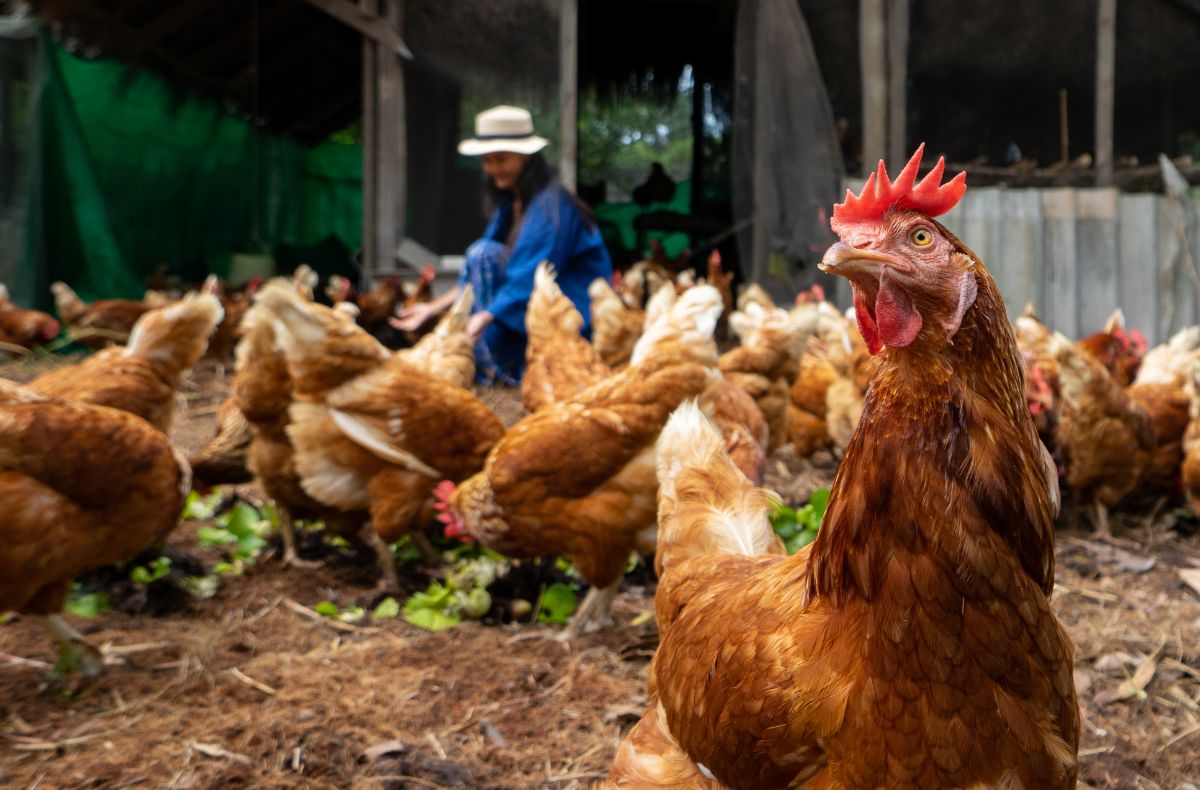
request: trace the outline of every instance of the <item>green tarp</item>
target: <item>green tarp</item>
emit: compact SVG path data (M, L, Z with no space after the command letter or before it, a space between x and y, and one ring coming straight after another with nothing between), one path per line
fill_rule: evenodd
M200 281L209 272L227 275L232 254L269 252L283 271L305 260L324 272L352 270L347 255L361 243L361 147L353 143L328 142L312 148L258 130L208 98L178 92L159 76L109 59L87 60L68 53L48 34L42 34L39 103L34 119L37 143L31 149L26 272L34 272L35 298L45 304L48 284L57 278L71 283L85 299L142 295L145 278L161 266L190 282Z

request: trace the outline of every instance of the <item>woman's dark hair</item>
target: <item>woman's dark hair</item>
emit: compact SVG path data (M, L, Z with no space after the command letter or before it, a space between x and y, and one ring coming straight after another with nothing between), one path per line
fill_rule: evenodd
M485 216L490 217L502 200L513 197L515 191L523 207L528 207L536 195L549 185L557 182L556 174L540 150L530 156L518 178L515 190L501 190L490 176L484 175L484 208ZM589 226L595 226L595 216L593 210L565 187L559 186L566 191Z

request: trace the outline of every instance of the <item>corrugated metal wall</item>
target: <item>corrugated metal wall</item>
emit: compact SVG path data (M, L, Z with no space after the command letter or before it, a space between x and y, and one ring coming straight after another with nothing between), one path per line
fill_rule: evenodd
M1200 321L1196 285L1186 257L1181 229L1194 261L1200 266L1200 201L1190 199L1180 205L1159 194L1121 194L1116 189L1011 189L991 187L969 189L960 204L941 221L982 258L999 284L1012 319L1031 301L1046 324L1076 340L1098 330L1117 306L1124 310L1128 327L1140 329L1151 344L1163 341L1177 330ZM844 306L849 304L848 288L838 287L837 302Z

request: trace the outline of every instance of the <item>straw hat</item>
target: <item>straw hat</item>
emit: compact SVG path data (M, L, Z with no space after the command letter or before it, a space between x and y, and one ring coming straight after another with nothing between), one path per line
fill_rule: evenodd
M529 155L538 152L548 145L549 141L534 134L531 116L527 110L515 106L500 105L481 112L475 118L475 137L461 142L458 147L458 152L465 155L474 156L503 151Z

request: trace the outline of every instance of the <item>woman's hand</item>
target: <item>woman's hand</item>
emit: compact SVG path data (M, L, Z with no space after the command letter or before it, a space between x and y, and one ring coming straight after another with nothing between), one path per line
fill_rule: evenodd
M470 336L472 343L478 342L483 333L488 325L494 320L494 316L490 312L484 311L480 311L470 316L467 325L467 331Z
M400 310L395 317L389 317L388 321L391 326L402 331L413 332L418 330L436 316L439 312L436 305L430 302L423 302L404 309Z

